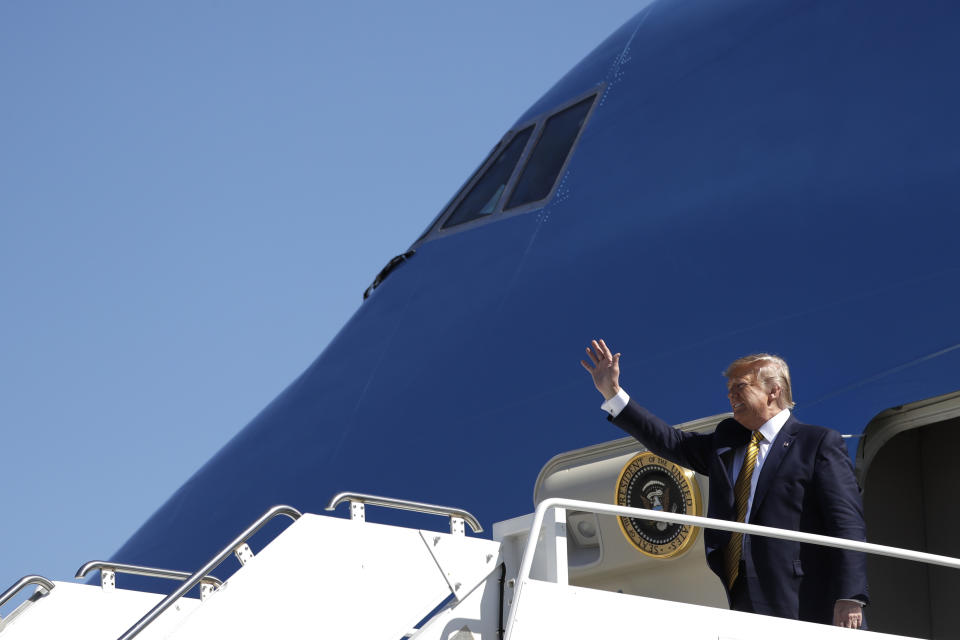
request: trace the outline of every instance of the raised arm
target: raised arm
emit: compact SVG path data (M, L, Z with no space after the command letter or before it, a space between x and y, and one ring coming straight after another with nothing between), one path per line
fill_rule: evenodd
M712 435L690 433L676 430L631 399L622 408L610 411L610 420L655 453L684 466L704 474L708 473L708 460L711 449ZM592 340L586 351L590 363L581 359L581 365L589 372L598 391L609 401L621 391L619 384L619 362L621 354L612 352L603 340Z

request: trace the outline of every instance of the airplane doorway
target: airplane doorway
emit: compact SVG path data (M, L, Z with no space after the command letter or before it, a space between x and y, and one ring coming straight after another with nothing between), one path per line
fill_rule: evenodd
M960 558L960 510L955 493L957 482L954 468L960 446L960 392L886 410L869 423L862 438L857 458L857 469L863 492L868 541L877 543ZM870 555L867 560L871 604L865 611L870 630L930 639L956 637L955 595L960 592L960 571L947 568Z

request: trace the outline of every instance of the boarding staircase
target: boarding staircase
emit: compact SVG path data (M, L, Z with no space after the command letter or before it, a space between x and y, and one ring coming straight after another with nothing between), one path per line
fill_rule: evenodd
M159 640L259 639L264 637L447 640L486 640L571 639L631 636L742 640L851 638L850 630L569 585L567 573L565 515L567 509L715 528L833 546L960 569L960 560L852 541L684 515L573 500L551 499L539 504L536 513L494 525L494 541L465 536L465 524L480 533L479 522L464 510L362 494L337 494L327 507L331 511L343 502L350 502L350 519L302 513L284 505L270 509L193 574L107 562L88 562L76 573L79 579L99 570L101 585L49 581L39 576L26 576L0 596L0 607L26 587L37 591L0 622L0 640L76 639ZM407 528L365 522L367 504L445 515L450 518L450 533ZM180 581L179 587L167 596L116 588L117 574L138 574ZM254 556L246 541L272 519L283 516L294 522ZM243 566L221 583L211 572L233 554ZM902 637L859 631L859 637ZM198 588L200 598L185 595Z

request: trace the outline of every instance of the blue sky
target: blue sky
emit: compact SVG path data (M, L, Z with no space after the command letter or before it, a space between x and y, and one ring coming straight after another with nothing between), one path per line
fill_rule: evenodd
M8 0L0 4L0 449L3 462L3 521L0 527L0 590L28 572L66 581L84 561L109 557L166 498L310 363L360 305L362 293L386 261L407 248L519 115L581 58L644 4L611 0L589 9L583 3L553 0L450 2L44 2Z

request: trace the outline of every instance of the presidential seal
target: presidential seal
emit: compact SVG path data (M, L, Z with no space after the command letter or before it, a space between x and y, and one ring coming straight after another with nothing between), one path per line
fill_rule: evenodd
M702 503L700 491L693 471L686 469L650 452L643 452L632 458L623 468L618 479L616 493L617 505L698 516L702 516ZM626 538L641 552L654 558L670 558L682 554L692 546L700 528L634 518L618 517L620 527Z

